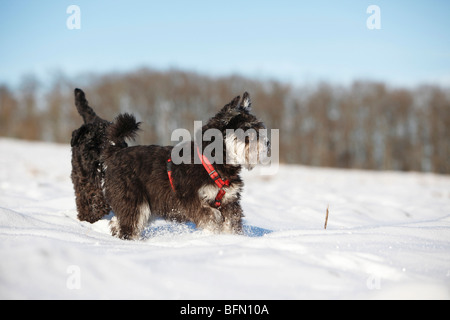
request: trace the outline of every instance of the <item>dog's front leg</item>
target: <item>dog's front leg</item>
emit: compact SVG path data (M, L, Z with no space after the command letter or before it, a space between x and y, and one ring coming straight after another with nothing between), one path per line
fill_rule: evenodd
M217 233L221 232L223 221L224 223L224 218L220 210L208 206L208 207L204 206L200 211L197 217L196 221L194 221L199 228L204 229Z
M221 214L223 216L224 220L221 226L221 233L241 234L243 233L242 226L242 219L244 216L242 208L238 202L235 202L225 205L220 208Z

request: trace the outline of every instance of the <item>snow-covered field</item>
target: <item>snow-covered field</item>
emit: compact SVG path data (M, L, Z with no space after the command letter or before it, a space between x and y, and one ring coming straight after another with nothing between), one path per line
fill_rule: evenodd
M281 166L276 176L260 176L257 171L244 174L245 190L242 203L245 213L245 235L219 235L197 230L190 224L180 224L158 221L146 229L141 241L124 241L111 237L108 228L109 216L94 224L78 221L70 175L70 146L0 139L0 299L24 298L28 299L79 298L105 299L111 298L186 299L303 299L450 298L450 177L431 174L322 169L297 166ZM329 216L327 230L323 228L328 204Z

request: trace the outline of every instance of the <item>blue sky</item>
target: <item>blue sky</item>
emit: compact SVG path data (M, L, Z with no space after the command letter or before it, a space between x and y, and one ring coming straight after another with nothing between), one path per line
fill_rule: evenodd
M346 84L356 79L375 80L401 86L414 86L421 83L436 83L450 87L450 1L380 1L376 0L330 1L147 1L128 0L50 1L0 0L0 81L13 85L18 84L22 76L31 73L42 79L59 71L71 76L91 72L127 71L144 66L163 70L173 68L194 71L210 75L225 75L236 73L255 78L274 79L300 84L321 81ZM81 11L81 30L70 30L66 27L67 7L72 4L78 5ZM370 16L365 9L372 4L380 6L381 30L369 30L365 23Z

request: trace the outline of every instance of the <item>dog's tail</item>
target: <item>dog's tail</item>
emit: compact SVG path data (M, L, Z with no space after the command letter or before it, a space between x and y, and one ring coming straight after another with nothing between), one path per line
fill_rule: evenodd
M75 100L75 104L78 111L81 116L83 117L84 123L88 123L92 122L96 119L98 118L98 117L94 111L88 104L88 102L85 97L85 94L81 89L77 88L74 91Z
M105 151L107 157L119 149L121 149L127 146L125 140L128 139L134 140L137 134L137 132L141 123L137 121L133 114L124 113L117 116L113 123L108 127L106 133L107 137L107 141Z

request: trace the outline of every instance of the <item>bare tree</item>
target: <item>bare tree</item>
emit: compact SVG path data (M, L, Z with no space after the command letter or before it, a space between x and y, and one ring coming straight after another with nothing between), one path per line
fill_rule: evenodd
M86 92L90 103L101 117L112 120L119 112L133 112L143 124L137 143L146 144L174 144L170 139L172 130L182 127L192 131L194 120L206 121L233 97L247 91L251 93L256 113L266 124L268 129L280 129L280 158L282 162L321 166L391 170L412 170L450 173L449 163L450 151L450 90L433 86L423 86L416 89L389 88L386 84L381 83L358 81L347 87L321 83L298 88L276 81L260 81L236 75L216 78L179 70L160 71L144 68L132 72L85 76L74 79L65 77L63 73L53 74L53 82L44 88L36 77L29 75L24 77L18 89L14 90L5 85L0 85L0 135L26 139L43 139L49 141L70 142L71 131L79 126L81 120L73 105L73 87L82 87Z

